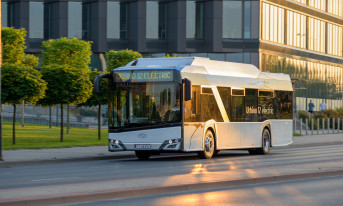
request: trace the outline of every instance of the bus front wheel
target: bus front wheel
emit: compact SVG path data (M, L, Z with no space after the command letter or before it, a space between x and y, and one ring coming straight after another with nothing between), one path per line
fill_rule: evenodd
M203 151L199 152L198 155L201 159L211 159L215 152L215 141L214 136L212 132L208 130L206 133L204 140L204 147Z
M135 153L138 159L143 160L148 160L150 158L151 154L150 152L146 151L135 151Z

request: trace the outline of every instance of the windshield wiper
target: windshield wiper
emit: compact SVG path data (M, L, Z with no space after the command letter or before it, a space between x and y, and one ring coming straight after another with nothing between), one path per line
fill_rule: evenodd
M118 132L123 130L124 129L129 128L133 126L142 126L142 124L144 125L144 123L127 123L126 125L125 123L125 125L121 127L117 130Z

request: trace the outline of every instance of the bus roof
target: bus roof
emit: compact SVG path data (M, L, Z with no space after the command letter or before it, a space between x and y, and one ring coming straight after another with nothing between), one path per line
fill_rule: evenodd
M117 69L140 69L144 68L148 69L159 68L172 68L180 71L182 78L187 78L191 80L193 84L198 85L227 86L241 88L275 89L292 91L293 90L290 77L286 74L278 73L261 72L257 67L251 64L246 64L229 62L212 60L202 57L172 57L168 58L139 58L137 61L131 62L127 65Z

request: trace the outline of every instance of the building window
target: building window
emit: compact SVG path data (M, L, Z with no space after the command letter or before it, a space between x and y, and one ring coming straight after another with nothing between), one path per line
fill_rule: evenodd
M309 6L310 6L323 11L326 11L326 0L309 0L308 2Z
M1 26L6 27L7 27L7 14L8 16L7 9L7 2L1 2Z
M91 39L90 38L90 6L91 6L90 3L85 3L83 4L82 5L82 39L87 40Z
M251 24L251 1L245 1L244 4L244 37L245 39L250 38L251 38L251 28L250 30Z
M68 38L73 38L75 37L81 39L82 37L82 3L80 2L68 2Z
M325 53L326 36L325 32L326 30L325 26L326 23L323 21L309 17L309 37L308 41L309 41L308 49L311 50L319 52Z
M262 25L262 39L278 43L284 44L285 34L285 28L284 30L285 24L285 18L284 20L285 13L285 9L281 8L271 5L264 3L263 4L263 8ZM294 26L295 25L291 24L290 27Z
M328 23L327 40L327 53L333 55L339 56L343 56L343 40L342 27Z
M13 27L14 25L14 3L7 3L7 8L8 6L7 10L8 12L7 19L8 17L7 22L7 26L9 27Z
M287 11L287 45L288 45L301 48L306 48L306 16L305 16L291 11Z
M328 8L328 12L338 16L343 17L343 1L341 0L327 0L328 2L327 1Z
M223 27L222 25L223 31L223 35L222 33L223 38L242 38L242 2L240 1L234 1L224 0L223 3Z
M50 3L45 3L44 6L44 39L51 39L52 37L52 33L51 29L52 23L52 4Z
M44 28L44 6L43 2L30 2L29 5L29 38L43 38Z
M203 39L204 18L204 2L198 1L187 1L186 8L187 8L186 13L186 38L191 39Z
M167 39L167 3L162 3L155 1L147 1L146 4L146 38L151 39L163 39L163 40Z
M107 38L112 39L121 39L125 40L127 39L128 23L127 25L128 19L128 3L122 3L118 2L108 1L107 4Z

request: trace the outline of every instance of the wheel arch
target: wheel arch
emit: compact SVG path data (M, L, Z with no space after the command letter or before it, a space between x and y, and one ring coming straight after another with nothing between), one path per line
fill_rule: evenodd
M215 122L216 124L215 120L211 120L207 121L204 125L204 129L203 133L202 142L204 142L204 140L206 133L208 130L212 132L215 142L215 149L217 149L217 138L216 129L217 131L216 127ZM204 148L204 146L202 143L202 148Z
M263 137L263 131L265 128L268 129L268 130L270 134L270 144L271 148L273 146L272 141L273 143L272 139L273 141L272 126L272 122L269 120L267 120L263 122L262 125L261 140Z

